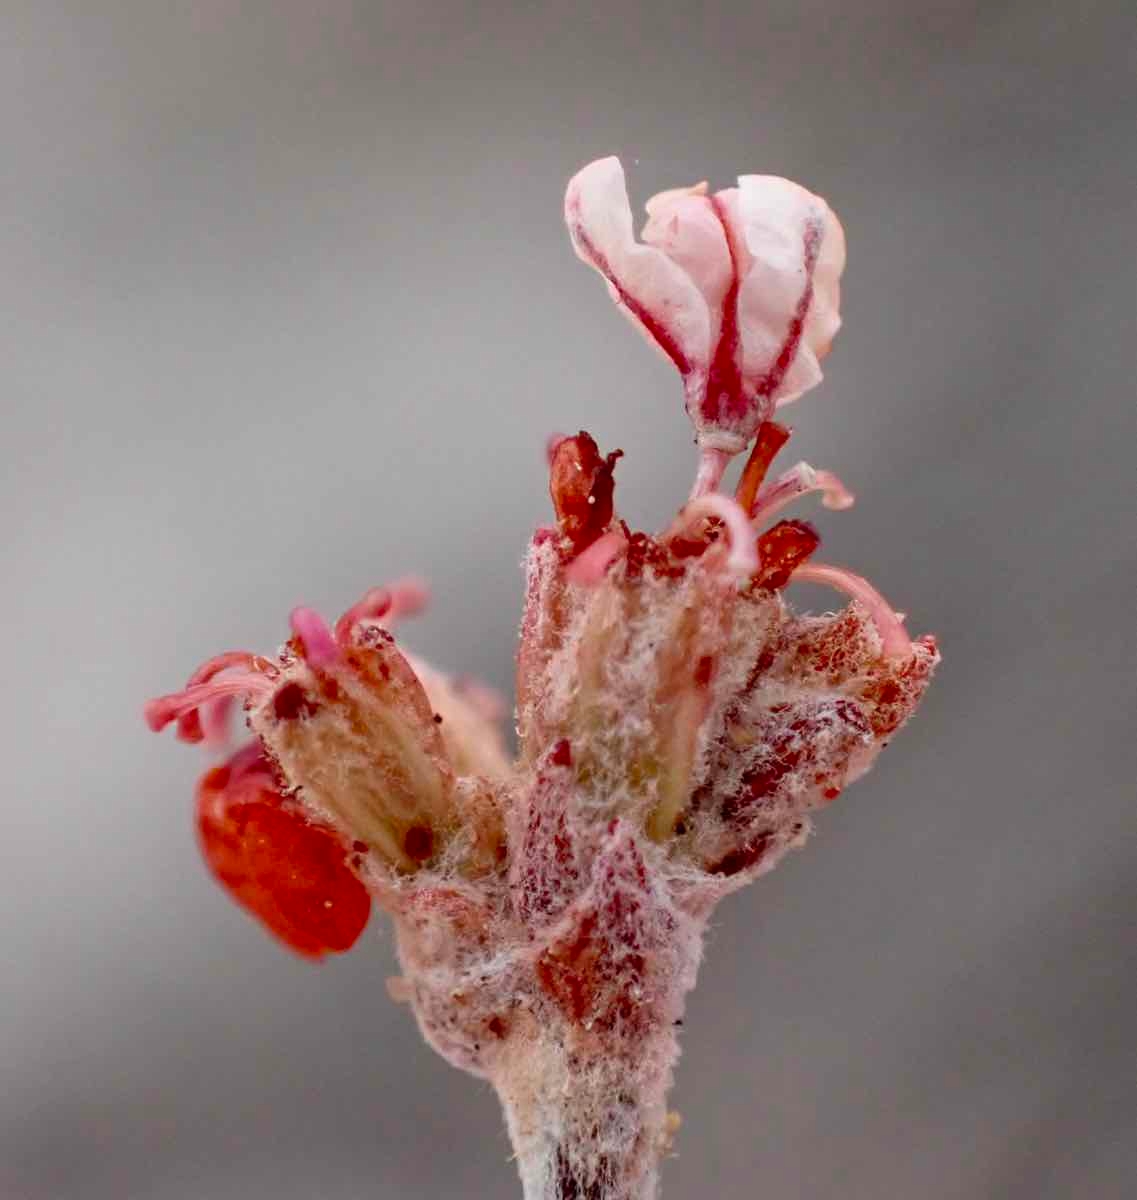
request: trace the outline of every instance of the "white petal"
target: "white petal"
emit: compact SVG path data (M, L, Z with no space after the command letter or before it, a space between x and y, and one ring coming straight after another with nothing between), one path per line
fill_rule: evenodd
M725 230L712 198L706 195L706 183L689 188L675 189L657 194L646 203L648 219L642 231L642 241L661 250L684 270L704 295L711 318L711 341L715 341L723 301L734 279L734 268Z
M845 261L844 237L838 220L823 200L788 180L769 176L740 177L738 216L752 261L740 288L738 312L742 346L742 371L747 384L781 404L793 399L822 380L818 359L826 353L839 325L839 279Z
M711 346L711 319L703 294L686 272L660 249L636 243L623 169L617 157L609 157L589 164L570 180L565 199L565 217L576 253L605 278L618 305L675 364L685 376L705 369Z

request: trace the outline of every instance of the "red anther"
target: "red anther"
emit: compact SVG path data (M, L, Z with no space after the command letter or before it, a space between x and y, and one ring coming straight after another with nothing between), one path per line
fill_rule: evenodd
M296 953L314 959L351 948L365 927L370 911L370 895L348 865L346 846L334 829L309 820L278 792L267 772L253 768L237 770L243 750L228 763L205 773L198 785L198 829L203 856L212 873L239 904L260 920L270 932Z
M577 436L562 438L552 451L550 459L550 489L560 533L570 542L573 555L579 554L608 529L613 517L614 465L623 454L619 449L602 458L593 438L582 430Z
M772 462L791 435L791 430L775 422L763 421L758 430L757 437L736 489L736 500L748 514L752 514L755 498Z
M810 523L799 520L783 520L758 537L758 546L760 569L754 580L754 586L761 589L776 590L786 585L794 571L812 555L820 544L820 536Z

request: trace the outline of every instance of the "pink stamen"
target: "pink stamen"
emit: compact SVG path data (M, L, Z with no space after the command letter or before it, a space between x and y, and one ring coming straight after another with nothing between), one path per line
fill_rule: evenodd
M890 658L905 657L911 653L911 641L902 623L901 617L868 581L851 571L828 565L810 563L797 568L792 575L792 582L811 582L829 586L845 593L865 606L881 638L883 655Z
M271 666L265 659L245 651L231 651L216 655L200 665L187 680L187 688L209 681L222 671L232 667L242 667L248 670L263 670Z
M363 621L377 621L388 614L392 606L392 594L387 588L377 587L368 590L361 599L343 613L336 623L334 631L335 641L342 645L347 645L356 626Z
M210 706L207 712L208 730L204 728L199 710L193 709L183 714L178 720L177 737L184 742L195 744L207 740L214 744L224 740L229 715L229 699ZM187 688L210 681L222 671L235 667L241 667L247 670L257 670L275 674L275 669L267 660L244 651L231 651L214 656L199 666L187 680Z
M290 626L294 634L301 642L305 659L311 667L318 669L328 666L338 658L338 647L327 624L319 613L310 608L301 606L293 609L290 615Z
M144 708L144 717L152 730L158 732L172 721L201 706L222 696L244 697L250 695L262 695L272 690L273 682L260 672L249 672L244 674L214 679L208 682L190 686L181 691L149 701Z
M418 615L428 606L430 595L429 588L425 581L417 577L409 576L398 580L388 586L369 589L360 600L341 615L334 628L334 640L341 645L350 645L351 636L356 627L363 622L380 623L388 627L403 617Z
M800 497L816 492L821 492L823 506L832 510L845 510L853 505L855 497L835 474L826 470L816 470L807 463L801 462L773 483L759 490L751 516L752 521L756 527L764 526L779 512Z
M728 532L730 549L724 565L728 570L741 576L750 576L759 568L759 561L754 533L746 513L735 500L720 493L710 493L687 503L662 539L665 543L680 534L698 520L708 518L716 518L722 522Z
M191 744L201 743L206 737L198 711L194 709L182 715L177 722L176 736L179 740Z
M430 599L430 588L425 580L414 576L407 576L393 582L388 589L391 595L391 606L385 618L387 624L404 617L418 615L428 607Z
M594 586L601 582L609 568L623 551L627 542L621 531L611 531L602 535L573 560L565 570L566 579L571 583L580 586Z
M725 451L705 447L701 452L696 476L688 500L694 500L717 490L731 457Z
M223 747L228 739L230 722L234 701L232 696L223 696L200 709L200 722L205 743L212 747ZM181 727L179 722L179 733Z

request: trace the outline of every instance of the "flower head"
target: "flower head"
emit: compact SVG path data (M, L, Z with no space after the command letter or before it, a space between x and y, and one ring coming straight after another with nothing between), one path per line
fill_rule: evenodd
M293 609L290 637L276 655L224 652L199 667L181 690L146 706L152 729L174 724L183 741L219 743L238 700L253 740L200 780L197 817L205 861L232 896L293 951L312 959L351 947L376 903L393 915L404 976L391 991L411 1004L425 1038L453 1064L492 1080L502 1098L529 1197L650 1197L667 1126L664 1098L677 1052L675 1029L700 956L702 931L713 905L805 842L813 815L864 773L917 706L939 659L933 638L910 638L900 615L857 573L817 562L819 532L786 508L815 493L829 509L848 509L854 497L835 474L801 463L768 478L790 435L772 412L820 380L819 361L837 328L837 285L845 253L840 227L825 203L787 181L749 175L713 197L701 186L652 199L643 244L635 243L620 164L608 158L583 169L569 185L565 209L576 251L605 276L618 302L680 368L703 453L693 489L672 520L655 532L635 531L618 515L614 480L621 451L604 454L586 431L548 445L553 524L535 532L526 560L526 593L517 660L517 756L511 761L497 725L502 709L487 689L441 673L399 649L391 627L426 604L425 586L412 580L369 590L330 627L312 608ZM798 615L785 596L794 581L820 582L852 598L837 614ZM733 494L720 490L726 459L754 442Z
M565 198L566 218L576 253L606 279L615 302L675 364L683 379L687 407L702 449L732 456L743 449L776 407L790 402L822 380L820 365L839 327L839 282L846 258L842 226L825 201L796 184L774 176L742 175L738 187L709 194L706 184L664 192L650 199L641 242L636 242L622 165L612 156L589 164L570 181Z

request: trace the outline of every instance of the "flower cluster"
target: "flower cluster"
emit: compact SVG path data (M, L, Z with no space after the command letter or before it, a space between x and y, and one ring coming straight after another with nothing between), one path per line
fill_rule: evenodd
M399 650L390 629L425 603L423 586L411 580L370 591L330 627L311 609L293 610L291 637L275 657L227 652L202 665L181 691L150 702L146 715L154 730L173 723L184 741L215 740L236 697L254 738L199 782L198 824L206 863L232 896L296 953L315 958L351 947L376 903L394 917L403 972L392 993L410 1003L426 1038L452 1063L492 1081L503 1103L529 1198L654 1196L658 1161L672 1127L665 1106L685 993L693 985L705 923L715 903L805 842L813 814L860 776L915 709L939 658L932 638L910 639L899 616L862 577L814 561L820 538L809 522L779 514L813 492L830 508L848 508L853 498L836 476L801 463L769 479L771 464L790 436L773 412L821 379L818 363L836 332L844 245L840 225L823 200L784 180L752 176L713 196L702 186L665 193L651 200L642 242L636 242L620 163L611 158L589 165L569 183L565 212L576 251L605 277L615 299L679 368L702 453L690 497L662 532L633 531L617 514L614 479L619 452L604 455L587 432L552 440L548 450L554 523L534 534L526 560L526 594L517 665L517 756L511 760L499 728L500 704L484 687L446 676ZM784 599L788 583L804 580L831 585L852 598L841 612L799 616ZM733 495L719 490L729 456L751 447Z

